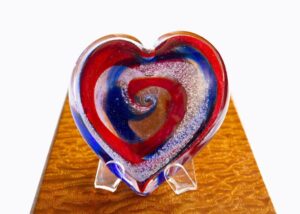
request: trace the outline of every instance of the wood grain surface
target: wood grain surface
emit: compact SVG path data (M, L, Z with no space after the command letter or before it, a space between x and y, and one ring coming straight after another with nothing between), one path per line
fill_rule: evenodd
M166 182L162 185L149 196L145 197L138 196L122 182L115 193L95 189L93 184L98 162L98 158L84 141L76 128L71 115L68 102L66 100L45 168L32 210L33 213L165 213L275 213L273 206L259 171L232 101L226 118L221 128L211 141L194 159L198 187L196 191L187 192L181 195L175 195Z

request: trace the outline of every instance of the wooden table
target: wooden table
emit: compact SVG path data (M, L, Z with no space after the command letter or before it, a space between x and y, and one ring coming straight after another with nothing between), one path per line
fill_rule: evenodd
M40 184L32 209L33 213L63 213L67 212L76 213L130 213L134 212L141 213L255 213L275 213L272 203L257 166L252 152L232 101L226 118L221 128L211 141L194 159L198 187L196 191L187 192L181 195L175 195L166 182L162 185L149 196L145 197L138 196L128 188L125 184L121 183L114 194L103 190L95 189L93 184L98 163L98 159L81 137L73 121L69 108L68 102L66 100L61 116Z

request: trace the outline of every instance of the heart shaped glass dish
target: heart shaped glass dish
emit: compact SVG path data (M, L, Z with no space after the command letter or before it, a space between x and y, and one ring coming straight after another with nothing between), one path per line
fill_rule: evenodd
M83 137L93 150L107 165L110 170L136 192L141 195L147 195L157 188L165 179L164 170L169 165L173 163L183 164L191 159L211 138L221 125L226 113L229 99L228 92L228 82L225 67L220 55L208 41L197 35L187 32L175 32L166 34L159 38L154 48L150 50L144 48L142 44L132 36L124 35L110 35L99 39L92 43L82 54L79 58L74 69L69 92L69 97L72 114L76 124Z

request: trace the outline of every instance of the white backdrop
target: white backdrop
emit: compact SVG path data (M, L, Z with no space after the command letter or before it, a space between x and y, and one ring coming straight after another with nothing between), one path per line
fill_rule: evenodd
M300 79L299 51L300 47L300 21L299 4L295 1L247 1L175 1L101 1L76 3L72 1L45 1L0 1L0 118L0 213L28 213L32 204L66 94L71 73L76 60L85 47L100 36L113 33L125 33L133 35L143 42L147 47L151 46L161 34L177 30L185 30L192 31L205 37L217 48L223 57L229 74L232 94L258 164L277 212L282 213L299 213L300 171L299 139Z

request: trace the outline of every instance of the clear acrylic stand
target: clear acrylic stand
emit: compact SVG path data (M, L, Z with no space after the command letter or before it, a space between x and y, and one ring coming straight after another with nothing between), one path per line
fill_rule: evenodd
M168 165L164 171L164 175L166 180L173 191L178 195L188 191L195 190L197 189L197 184L193 160L192 159L188 161L183 165L179 164L180 163L175 163Z
M178 195L188 191L195 190L197 189L197 185L195 173L193 160L188 160L184 165L184 166L178 163L173 163L167 166L164 171L164 175L167 182L171 188L174 192L174 193ZM124 174L124 167L120 164L116 162L110 161L105 164L102 160L99 160L98 168L97 171L94 184L95 188L100 189L106 190L111 192L115 192L117 188L121 181L121 179L117 177L111 172L109 168L108 169L109 164L116 164L116 165L120 174Z
M105 164L105 162L100 159L99 161L97 170L94 183L94 187L98 189L103 189L111 192L115 192L117 188L121 181L121 179L117 177L112 173L108 167L111 164L115 164L115 166L118 166L118 170L120 171L120 174L124 174L124 167L120 164L116 162L112 161L110 161Z

